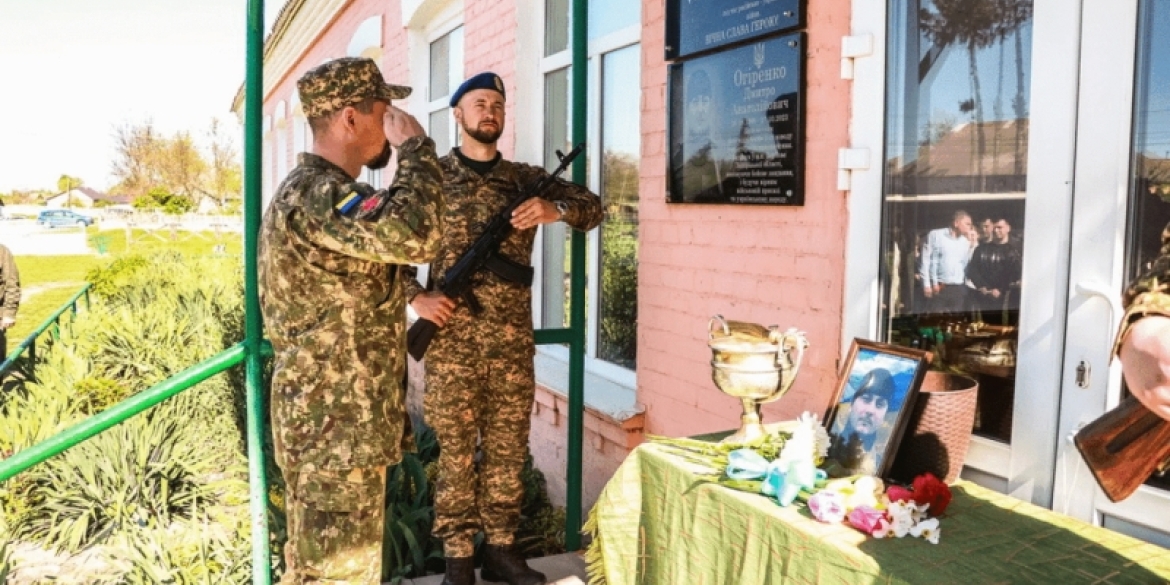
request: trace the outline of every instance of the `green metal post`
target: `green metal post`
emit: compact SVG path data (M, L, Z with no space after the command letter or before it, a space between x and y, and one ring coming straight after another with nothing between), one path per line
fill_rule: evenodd
M268 493L263 446L264 426L262 384L262 327L258 293L258 269L256 256L261 213L261 177L262 143L261 126L263 91L264 0L249 0L247 19L247 54L244 116L245 123L244 200L245 321L247 436L249 471L253 580L254 585L271 585L271 566L267 517Z
M585 322L585 235L573 229L571 239L570 334L568 442L566 483L566 548L571 551L580 550L582 490L582 445L583 441ZM587 140L586 112L588 4L587 0L572 0L571 32L572 48L572 142L577 145ZM572 181L580 185L587 184L585 157L580 157L573 164Z

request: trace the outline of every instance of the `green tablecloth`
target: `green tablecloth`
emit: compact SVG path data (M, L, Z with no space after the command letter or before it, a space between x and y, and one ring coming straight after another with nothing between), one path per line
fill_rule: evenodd
M632 452L603 490L586 527L595 536L588 552L591 583L684 585L812 583L821 584L916 583L943 584L1137 584L1170 583L1170 551L965 482L952 486L954 498L941 521L941 542L935 546L919 538L873 539L843 524L826 524L815 521L802 503L783 508L770 499L698 480L681 460L654 444L644 444Z

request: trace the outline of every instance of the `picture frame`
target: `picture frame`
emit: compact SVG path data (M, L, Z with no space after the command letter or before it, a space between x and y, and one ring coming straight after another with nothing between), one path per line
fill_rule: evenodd
M861 474L885 477L890 468L909 420L920 388L931 361L931 353L923 350L855 338L839 375L835 392L825 419L825 427L830 436L830 450L824 466L831 476L838 477Z

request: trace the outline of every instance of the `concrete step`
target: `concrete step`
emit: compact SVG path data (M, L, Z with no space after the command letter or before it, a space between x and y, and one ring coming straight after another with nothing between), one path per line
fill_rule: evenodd
M579 552L570 552L558 555L528 560L529 565L547 576L549 585L584 585L587 581L585 563ZM432 575L430 576L404 581L404 585L441 585L444 575ZM477 585L494 585L496 583L477 579Z

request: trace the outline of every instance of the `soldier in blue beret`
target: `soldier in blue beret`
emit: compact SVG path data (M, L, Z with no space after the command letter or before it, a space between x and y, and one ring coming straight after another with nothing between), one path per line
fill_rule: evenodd
M527 271L527 278L508 279L487 271L473 291L483 309L478 315L437 291L425 290L408 268L405 293L416 313L440 326L426 354L425 420L435 431L440 445L433 534L443 540L447 566L444 585L472 585L475 581L473 558L475 536L482 530L486 544L481 577L489 581L505 581L512 585L544 584L546 576L530 568L513 548L524 490L521 475L528 453L530 421L535 391L530 265L537 225L561 221L583 231L596 227L604 218L599 198L583 187L557 180L548 190L518 206L511 217L512 231L500 245L499 254ZM461 145L439 160L447 205L440 253L429 269L431 275L443 275L478 237L491 218L519 194L521 188L549 175L543 168L503 159L496 145L505 127L505 85L498 75L485 71L466 80L451 96L452 114L461 132ZM476 458L477 444L482 457Z

